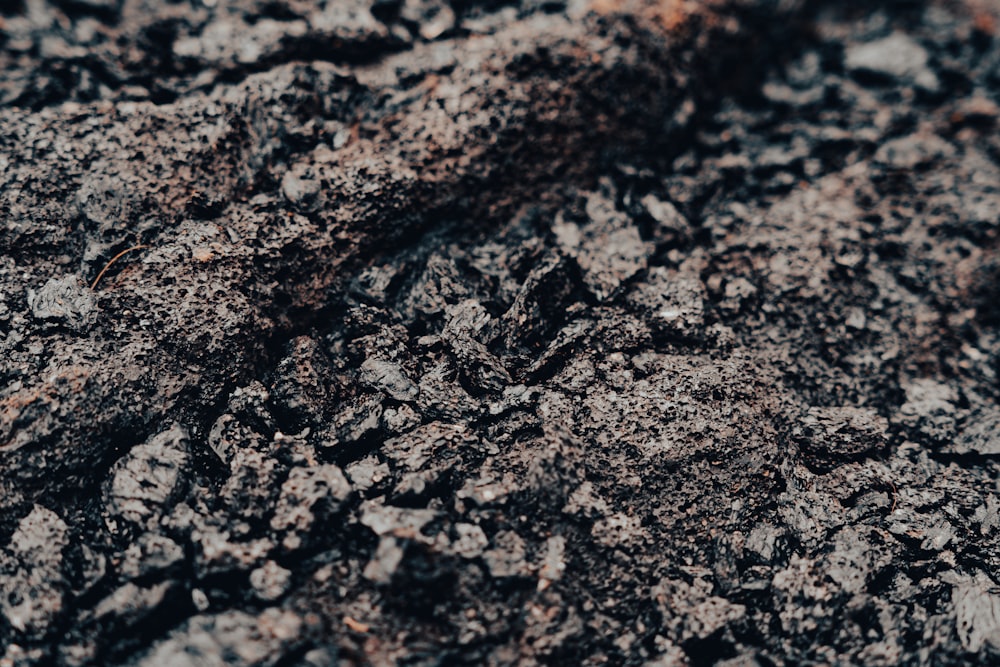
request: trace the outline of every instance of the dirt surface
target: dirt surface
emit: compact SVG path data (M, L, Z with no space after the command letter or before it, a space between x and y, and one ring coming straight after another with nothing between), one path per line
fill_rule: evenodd
M160 667L487 664L597 665L980 664L1000 659L1000 43L997 2L418 0L263 1L12 0L0 6L0 666L125 665Z

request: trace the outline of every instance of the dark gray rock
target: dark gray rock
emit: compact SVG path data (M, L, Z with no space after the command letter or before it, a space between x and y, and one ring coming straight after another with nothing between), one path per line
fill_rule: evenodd
M876 153L876 160L896 169L912 169L926 165L937 160L953 156L956 152L954 147L946 141L935 135L912 135L892 140L881 146Z
M285 469L272 453L249 449L237 451L229 463L229 475L219 491L219 496L233 517L244 521L261 522L266 520L278 494L275 481Z
M991 456L1000 455L1000 408L994 407L987 407L972 413L966 420L964 427L956 437L950 447L946 447L944 450L958 454L974 454Z
M615 208L614 201L601 194L595 193L588 196L585 212L589 219L583 226L570 221L558 221L552 229L558 245L566 255L574 259L582 273L584 283L599 301L607 300L618 292L621 285L647 266L648 259L654 249L653 244L643 240L637 227L625 214Z
M8 544L0 554L0 606L5 620L18 636L36 640L55 630L54 625L64 613L69 584L65 574L64 551L69 543L69 530L65 522L51 510L36 505L29 514L20 521Z
M39 290L29 289L27 296L28 305L34 317L40 320L58 322L77 330L85 330L95 319L96 303L93 294L76 275L68 275L61 278L50 278Z
M294 433L314 424L313 415L323 414L328 396L335 390L332 378L330 365L316 341L308 336L300 336L289 343L290 353L278 363L268 396L269 404L287 432Z
M802 447L808 454L829 465L834 465L878 452L887 444L888 421L872 409L848 407L824 408L810 408L802 420L803 434Z
M273 540L262 538L247 540L232 536L229 531L214 525L204 524L197 527L191 534L191 541L195 548L193 563L196 577L201 580L212 576L248 572L262 565L276 546Z
M252 587L257 597L266 602L272 602L278 599L287 592L290 585L292 573L272 560L268 560L260 567L252 571L249 578Z
M901 32L895 32L889 36L875 41L854 45L848 48L845 55L845 65L848 70L857 74L867 74L882 78L891 83L900 83L916 85L932 92L937 92L940 86L938 78L928 66L929 55L927 51L910 36Z
M150 532L143 534L125 550L121 561L117 568L118 573L125 579L134 579L145 578L155 573L164 573L181 564L184 560L185 554L181 545L167 537Z
M268 609L258 615L232 611L212 616L195 616L160 642L137 661L128 663L146 667L158 667L168 665L172 667L219 667L235 665L241 667L272 667L303 643L307 622L290 611Z
M906 401L893 419L909 430L912 438L927 444L939 446L952 441L956 433L958 421L962 413L957 406L960 398L954 387L928 379L923 379L911 383L905 386Z
M153 525L168 509L170 502L178 497L183 487L185 474L189 459L188 446L189 439L187 431L178 424L151 438L148 442L134 447L113 466L105 491L105 502L110 516L109 527L114 531L122 530L129 526L142 528Z
M642 314L655 330L678 336L696 336L704 331L705 319L705 306L708 296L705 286L698 276L681 274L662 267L653 267L648 273L647 278L628 293L627 300L630 305Z
M982 654L984 648L989 648L988 654L995 655L1000 648L1000 597L993 590L993 582L985 573L977 572L972 576L960 577L952 590L952 599L955 609L955 619L958 635L965 648L971 652Z
M363 571L363 576L374 583L381 584L389 584L404 558L404 551L395 537L387 536L380 539L375 552Z
M655 223L655 227L652 236L657 244L675 244L687 241L690 237L692 231L690 223L671 201L662 200L652 194L648 194L641 199L640 203L644 210Z
M177 582L165 581L146 587L142 587L130 582L122 586L96 604L93 609L92 617L85 621L100 624L106 627L111 626L120 631L125 631L130 627L148 620L161 609L170 595L176 592Z
M282 485L277 505L270 523L272 530L285 535L283 544L287 550L294 550L308 538L318 520L323 520L335 514L352 492L352 488L340 468L330 463L311 467L293 467Z
M419 395L419 389L400 366L391 361L377 358L367 358L360 367L362 381L373 388L380 390L390 397L400 401L412 401L417 399Z

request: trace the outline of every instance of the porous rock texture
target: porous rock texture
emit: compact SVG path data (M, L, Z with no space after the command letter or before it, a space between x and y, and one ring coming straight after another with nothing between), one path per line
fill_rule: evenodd
M430 664L979 664L1000 659L1000 265L999 4L981 1L591 0L211 0L15 0L0 10L0 665L279 666Z

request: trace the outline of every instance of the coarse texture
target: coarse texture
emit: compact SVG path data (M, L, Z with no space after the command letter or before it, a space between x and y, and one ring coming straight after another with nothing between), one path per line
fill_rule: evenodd
M1000 377L1000 134L1000 39L995 34L1000 7L990 2L573 1L471 2L428 0L277 1L23 0L0 8L0 665L654 664L980 664L1000 658Z

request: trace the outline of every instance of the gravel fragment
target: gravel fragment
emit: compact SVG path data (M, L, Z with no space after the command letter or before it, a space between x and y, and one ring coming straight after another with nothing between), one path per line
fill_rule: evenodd
M27 295L27 301L33 315L39 320L61 322L76 330L85 330L95 319L96 303L92 292L82 285L81 281L77 276L68 275L61 278L50 278L39 290L29 289Z
M967 419L965 428L955 437L951 446L946 448L947 451L957 454L976 454L986 456L1000 455L1000 408L994 407L988 407L972 413Z
M241 611L230 611L211 616L205 615L193 617L135 663L141 667L221 667L225 666L252 667L272 667L303 642L304 620L288 610L269 609L256 616Z
M938 92L940 85L938 78L928 66L929 56L927 51L910 36L901 32L895 32L889 36L872 42L853 45L847 49L845 56L845 67L853 73L875 76L893 83L908 83L917 85L931 92Z
M270 525L273 530L287 533L285 544L286 548L295 547L306 539L318 520L330 517L340 509L341 505L352 492L352 488L340 468L330 463L309 468L297 467L292 469L281 487L281 493Z
M621 285L647 266L648 259L654 249L652 244L643 240L638 229L627 216L615 209L614 202L599 193L589 195L586 205L586 212L589 219L583 226L567 221L557 221L553 229L559 247L570 257L574 258L582 273L584 282L599 301L605 301L618 292Z
M20 637L39 638L49 633L63 612L69 585L64 573L64 551L69 543L69 530L65 522L56 514L47 508L37 505L20 521L8 544L0 554L0 608L6 621Z
M142 534L137 540L128 546L124 553L124 557L118 568L118 572L127 579L135 579L148 577L155 573L167 572L184 561L184 549L176 542L167 537L149 532Z
M1000 648L1000 596L991 590L993 586L992 582L983 572L977 572L974 576L961 578L952 590L952 598L954 602L958 634L965 648L971 652L978 653L987 645L995 650Z
M151 438L148 442L133 448L111 470L112 478L105 491L105 501L113 517L131 525L148 526L157 520L181 491L185 469L188 463L188 433L182 426L174 425L169 429Z
M250 572L249 581L257 597L266 602L272 602L278 599L287 592L291 582L291 571L281 567L276 562L269 560L260 567Z
M820 408L809 409L802 421L805 437L802 444L803 448L811 454L830 463L849 461L861 456L877 452L887 444L888 421L870 409L848 407Z
M364 382L374 388L382 391L390 397L400 401L415 401L419 395L419 388L406 375L401 366L390 361L370 358L364 361L361 366L361 377Z

